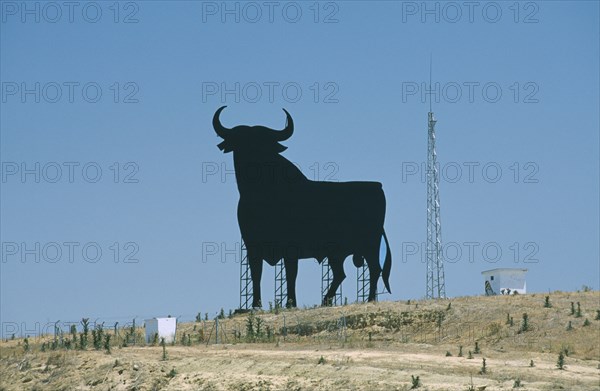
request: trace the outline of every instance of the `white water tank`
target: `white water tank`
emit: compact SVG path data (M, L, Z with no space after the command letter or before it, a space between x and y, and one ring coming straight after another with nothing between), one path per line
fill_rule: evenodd
M164 338L166 344L175 341L177 323L176 322L176 318L172 317L165 317L163 318L153 318L145 320L146 342L148 343L152 343L154 339L155 334L158 334L158 341L160 344L161 338Z
M519 268L498 268L481 272L485 280L484 286L486 295L501 295L524 294L526 293L526 275L527 269Z

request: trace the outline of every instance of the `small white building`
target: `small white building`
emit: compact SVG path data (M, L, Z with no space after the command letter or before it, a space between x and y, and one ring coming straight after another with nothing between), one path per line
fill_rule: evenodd
M522 294L526 294L526 275L527 269L519 268L498 268L481 272L485 280L485 295L501 295Z
M158 341L160 342L161 338L164 338L166 344L175 341L176 331L177 322L175 317L169 317L160 318L156 318L146 319L145 321L146 343L152 343L156 334L158 334Z

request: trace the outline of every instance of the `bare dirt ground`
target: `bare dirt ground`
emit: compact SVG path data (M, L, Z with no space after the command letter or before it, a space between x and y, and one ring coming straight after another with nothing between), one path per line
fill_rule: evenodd
M180 343L166 346L167 359L163 361L163 348L159 346L113 346L111 354L89 347L85 350L40 350L40 344L53 338L35 340L26 353L21 339L3 341L0 347L0 390L409 390L413 385L413 377L419 377L419 390L600 390L600 320L595 319L600 306L600 292L550 293L551 308L543 307L545 295L523 295L519 297L471 297L440 301L389 302L255 314L261 321L262 329L248 336L248 315L240 315L220 321L223 334L219 345L215 344L212 322L179 325L178 338L185 332L192 346L184 346ZM570 302L580 302L581 314L571 314ZM565 354L565 369L556 368L559 352ZM528 313L529 328L522 330L522 313ZM475 341L482 352L475 354ZM486 371L482 374L483 358L486 362ZM461 345L463 356L457 356Z

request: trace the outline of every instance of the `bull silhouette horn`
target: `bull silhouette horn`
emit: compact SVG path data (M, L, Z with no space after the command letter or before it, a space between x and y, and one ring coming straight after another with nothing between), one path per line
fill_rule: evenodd
M229 129L223 126L220 121L219 117L222 110L228 106L221 106L215 113L213 119L213 126L217 135L222 138L224 139L230 135L231 135L232 129Z
M293 120L291 116L287 111L288 110L283 109L283 110L286 114L286 126L283 130L274 132L274 137L275 141L284 141L291 137L293 133L294 129L294 127Z

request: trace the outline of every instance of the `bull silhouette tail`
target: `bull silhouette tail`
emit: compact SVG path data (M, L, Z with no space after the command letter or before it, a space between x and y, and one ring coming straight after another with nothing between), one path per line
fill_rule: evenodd
M389 278L391 271L391 267L392 261L390 248L388 240L384 230L383 233L383 237L385 241L386 247L386 255L383 267L382 274L383 281L388 292L391 294L391 291L389 283Z

